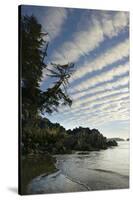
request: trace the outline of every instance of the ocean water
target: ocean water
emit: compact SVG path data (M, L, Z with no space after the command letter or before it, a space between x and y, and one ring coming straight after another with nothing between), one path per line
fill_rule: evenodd
M119 142L117 147L113 147L106 150L87 152L84 156L81 152L77 152L73 154L65 155L56 155L57 163L56 161L56 166L59 170L57 172L45 177L40 176L32 180L28 187L28 193L48 193L71 192L81 191L94 190L101 190L116 189L120 189L129 188L129 142Z

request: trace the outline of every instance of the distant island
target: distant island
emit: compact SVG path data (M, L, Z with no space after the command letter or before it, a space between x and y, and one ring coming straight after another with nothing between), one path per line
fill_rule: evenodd
M125 139L117 137L115 138L109 138L110 140L114 140L119 142L120 141L125 141Z

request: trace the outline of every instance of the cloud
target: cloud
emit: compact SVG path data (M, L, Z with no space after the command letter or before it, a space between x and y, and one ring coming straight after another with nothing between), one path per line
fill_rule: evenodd
M91 51L95 49L104 41L105 37L111 38L118 35L124 28L128 27L129 19L128 12L112 12L114 13L107 11L109 12L103 11L96 11L92 13L90 17L89 15L89 19L85 16L84 22L85 26L84 30L77 30L79 31L73 33L72 38L73 39L64 42L53 54L52 58L55 62L63 64L67 62L73 62L77 61L80 57L87 54L88 56Z
M93 77L91 77L88 79L81 82L77 84L73 87L72 86L71 92L77 91L88 90L90 88L102 83L112 81L115 77L119 76L117 77L124 75L124 74L129 72L129 64L128 62L124 65L119 65L110 70L106 71L104 71ZM106 87L106 84L105 85ZM103 87L104 89L104 86Z
M95 126L104 124L108 121L127 120L129 119L129 77L127 73L129 72L129 64L127 61L125 64L117 65L110 70L102 71L100 70L98 75L94 75L88 79L83 81L79 84L77 84L73 87L69 89L71 96L73 100L73 104L71 108L60 109L60 114L62 117L62 122L66 124L72 123L83 125L92 124Z
M75 101L74 100L73 108L77 108L77 107L79 108L88 105L86 106L91 106L97 104L98 101L98 103L100 102L104 102L104 99L106 102L106 98L108 100L112 99L110 100L116 100L114 99L118 97L117 96L125 94L123 95L127 95L129 91L128 88L121 88L123 89L115 90L105 91L99 94L100 93L92 95L91 97L87 97L81 100L79 99Z
M100 42L104 40L103 34L97 22L93 22L92 28L88 30L76 32L73 36L73 40L72 41L68 41L64 42L64 44L58 49L56 51L52 57L53 61L59 63L64 64L62 63L74 62L78 60L80 56L82 56L91 51L97 47L98 47Z
M30 6L25 5L23 6L22 7L22 14L25 15L30 15L28 16L34 15L38 20L38 21L42 26L43 31L48 32L49 36L49 39L52 40L56 38L61 33L62 29L62 28L64 24L67 19L68 15L68 10L64 8L50 7L31 6Z
M128 120L129 118L129 96L126 92L125 94L123 93L124 94L119 94L116 96L108 98L110 99L106 98L103 102L103 99L101 102L96 101L93 105L92 107L88 105L89 106L83 106L75 112L73 112L70 114L70 118L68 116L67 118L68 122L67 120L68 124L70 119L70 122L72 118L72 120L78 122L78 124L89 124L94 125L94 124L98 125L101 124L105 124L106 122L120 120ZM127 105L124 107L123 108L122 104L124 101ZM125 99L123 101L123 98L127 98ZM96 106L97 104L97 108Z
M95 93L103 93L104 91L117 90L118 88L118 91L120 87L125 88L123 87L128 87L129 81L129 77L127 76L123 76L125 77L120 78L117 80L113 82L108 82L105 84L99 85L95 87L87 89L88 90L83 90L82 92L82 90L78 92L76 92L72 94L71 95L72 99L75 100L75 99L77 100L81 98L83 98L87 95L91 95L90 96L97 94Z
M115 14L113 14L109 12L106 11L104 12L105 11L101 12L101 17L100 17L103 30L104 34L108 37L111 38L118 35L120 31L121 31L126 27L128 26L129 22L129 16L128 12L115 12Z
M92 88L92 96L83 98L81 99L75 99L71 108L69 110L68 108L64 110L61 109L60 115L62 116L62 121L64 121L64 123L68 123L73 121L73 123L82 125L85 123L98 125L103 124L110 121L121 120L128 120L129 118L129 89L127 85L129 78L127 75L126 77L122 77L116 81L107 83L107 87L106 84L104 89L104 87L100 86L99 88L101 89L101 93L96 93L96 88ZM120 88L118 88L122 85L124 85L124 87ZM105 89L111 89L106 91Z
M75 81L79 80L80 82L76 83L76 86L73 86L72 89L70 87L70 93L73 93L79 91L85 90L97 84L111 80L116 76L118 76L122 75L127 72L129 72L129 63L127 63L124 65L119 65L112 69L112 70L106 72L102 72L100 71L108 67L108 65L109 65L116 62L116 61L121 60L128 57L129 55L129 39L125 39L124 41L107 50L106 52L99 56L94 60L91 62L87 62L83 65L78 67L78 68L73 74L71 78L69 79L70 85L74 83ZM85 81L83 78L87 75L94 72L98 71L98 75L94 77L92 77ZM46 69L43 74L43 80L47 78L46 73ZM82 79L83 81L80 81Z
M44 16L41 16L41 18L42 24L44 28L48 33L50 37L51 41L52 40L58 36L59 36L60 33L62 29L62 27L64 24L68 16L67 10L64 8L49 8L44 12Z
M129 62L125 62L129 55L129 39L127 38L122 41L118 39L116 44L110 45L107 50L102 52L94 58L90 59L91 55L91 52L99 47L103 50L100 46L105 40L112 41L111 38L118 37L121 32L128 28L129 17L127 12L96 11L90 11L91 15L84 20L84 24L82 29L80 30L78 25L74 33L73 31L71 38L63 43L52 55L52 60L58 63L64 64L64 62L78 62L82 56L86 56L84 64L78 64L77 68L70 80L70 87L68 90L73 100L72 108L64 107L59 108L59 113L54 114L54 116L62 125L66 124L70 127L78 124L85 126L93 125L93 127L104 124L108 122L119 121L125 121L129 119L129 75L128 77L129 69ZM66 20L69 17L67 11L62 9L58 9L51 13L48 9L45 19L45 24L50 18L50 23L45 26L53 35L49 36L53 39L59 35ZM55 29L59 26L59 30ZM86 57L90 55L89 59ZM115 64L119 62L120 64Z
M78 68L73 75L71 79L71 82L75 81L75 80L83 78L83 76L88 75L86 74L91 73L98 70L101 70L107 67L108 65L113 63L119 60L126 58L129 54L129 39L125 39L124 42L122 42L109 49L104 53L96 58L95 60L91 62L87 62L83 65L78 67Z
M69 110L68 108L62 109L60 111L62 115L67 115L77 113L75 114L82 112L80 111L87 112L89 108L89 112L94 109L95 106L96 110L98 110L101 105L105 104L109 105L113 102L119 100L119 99L124 98L122 106L124 106L125 98L129 96L129 89L127 85L127 84L129 80L128 76L125 77L122 77L122 78L112 83L109 83L104 86L106 86L105 88L101 86L100 87L99 86L100 90L94 90L98 88L93 88L91 92L91 96L87 96L81 99L79 98L75 99L71 108ZM119 88L121 85L125 85L121 89ZM100 93L98 92L101 91ZM121 98L119 98L120 96Z

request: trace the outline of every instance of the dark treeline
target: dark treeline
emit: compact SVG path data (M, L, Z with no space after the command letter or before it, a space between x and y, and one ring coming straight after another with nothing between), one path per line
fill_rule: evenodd
M39 126L36 131L34 129L31 134L24 138L23 142L24 142L23 148L23 152L24 154L31 153L35 154L35 153L39 154L44 153L59 154L72 153L73 150L78 151L90 151L95 150L106 149L110 146L116 146L117 144L115 140L109 140L105 137L96 129L83 128L83 127L76 128L72 130L66 130L64 127L57 123L54 124L50 122L47 118L41 119L40 117Z

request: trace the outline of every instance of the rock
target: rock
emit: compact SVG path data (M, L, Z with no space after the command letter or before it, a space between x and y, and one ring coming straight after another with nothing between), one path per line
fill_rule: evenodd
M113 146L118 146L118 144L115 140L111 139L108 139L107 141L107 145L108 147Z

